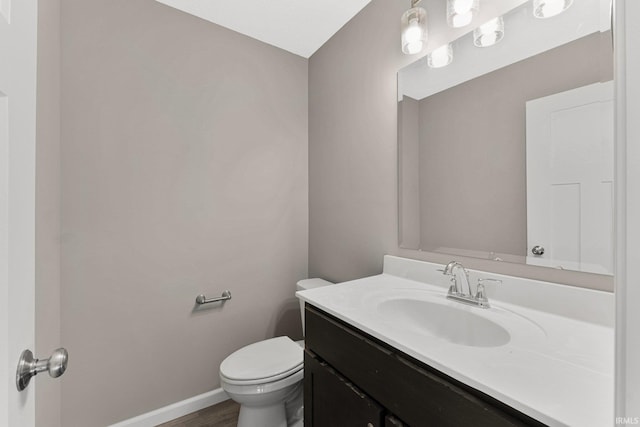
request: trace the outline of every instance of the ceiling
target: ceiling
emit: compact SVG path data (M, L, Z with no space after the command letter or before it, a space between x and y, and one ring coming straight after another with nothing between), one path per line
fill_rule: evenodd
M291 52L304 58L308 58L372 0L204 0L155 0L159 2L261 41Z

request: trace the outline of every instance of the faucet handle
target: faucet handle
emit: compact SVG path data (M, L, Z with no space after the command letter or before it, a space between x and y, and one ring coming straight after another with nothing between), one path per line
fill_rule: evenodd
M454 276L452 275L449 280L450 280L451 283L448 289L448 295L457 295L458 293L457 285L456 284L456 280Z
M476 293L476 299L481 302L487 302L488 300L485 289L484 285L480 283L478 283Z
M487 307L489 306L485 288L485 283L501 284L502 280L497 279L483 278L479 278L478 281L476 291L476 298L484 307L485 303Z

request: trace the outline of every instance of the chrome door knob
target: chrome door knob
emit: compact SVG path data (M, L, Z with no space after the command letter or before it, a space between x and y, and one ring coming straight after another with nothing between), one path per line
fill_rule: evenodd
M533 255L539 256L543 255L545 251L544 247L537 245L533 247L531 251Z
M23 391L28 385L32 377L43 371L48 371L50 376L54 378L60 377L66 370L68 362L68 354L67 350L63 348L59 348L53 352L50 358L41 360L35 359L32 352L28 350L23 351L19 360L16 375L16 384L18 391Z
M68 361L68 354L67 350L63 348L59 348L53 352L47 363L47 368L49 375L53 378L57 378L64 374L66 370Z

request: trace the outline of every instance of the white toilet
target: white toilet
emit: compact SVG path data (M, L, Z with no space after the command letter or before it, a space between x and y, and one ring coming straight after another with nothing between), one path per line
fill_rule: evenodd
M302 387L303 373L303 341L296 342L285 336L261 341L244 347L229 355L220 365L221 386L232 399L241 405L238 423L238 427L302 427L303 409ZM305 290L333 284L321 279L306 279L297 282L297 290ZM304 303L300 300L303 332L304 334Z

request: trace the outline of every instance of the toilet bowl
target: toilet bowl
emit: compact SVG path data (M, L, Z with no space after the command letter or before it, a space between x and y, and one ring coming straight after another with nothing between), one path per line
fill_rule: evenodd
M248 345L229 355L220 365L220 374L221 386L232 399L241 405L237 427L297 427L302 426L303 411L302 406L303 356L303 341L295 342L288 337L284 336L269 339ZM306 279L298 282L296 290L304 290L332 284L321 279ZM301 300L302 325L304 330L304 305Z
M220 376L222 387L232 399L241 405L238 427L261 426L288 427L285 402L295 399L297 393L301 393L301 387L303 376L303 348L287 337L278 337L248 345L235 352L223 361L220 367ZM296 421L290 420L291 424Z

